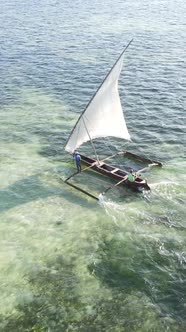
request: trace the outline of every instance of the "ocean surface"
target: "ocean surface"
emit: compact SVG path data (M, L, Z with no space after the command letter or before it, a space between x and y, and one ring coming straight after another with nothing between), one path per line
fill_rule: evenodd
M180 332L186 330L186 180L185 170L186 124L185 114L186 80L185 49L186 41L185 0L104 0L67 1L51 0L3 0L0 5L0 292L0 332L63 332L101 332ZM162 162L164 167L147 169L143 174L151 188L151 193L137 194L122 187L115 188L97 202L65 184L64 180L76 170L72 157L64 151L65 143L77 119L123 49L133 37L132 42L125 55L123 68L119 82L121 101L132 142L126 143L117 138L96 140L98 154L103 158L125 149ZM74 183L97 195L113 184L105 179L90 172L86 172L73 179ZM79 149L91 156L93 152L90 144L85 144ZM110 161L121 166L126 161L121 157ZM129 164L136 167L133 159Z

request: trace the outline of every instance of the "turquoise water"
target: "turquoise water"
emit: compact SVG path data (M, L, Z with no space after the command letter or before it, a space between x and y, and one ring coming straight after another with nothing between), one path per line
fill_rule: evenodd
M184 49L186 32L184 16L185 4L184 0L130 1L56 1L28 1L8 0L0 5L1 76L0 187L0 331L118 331L146 331L184 331L186 327L186 264L185 241L186 230L185 209L185 148L186 144L185 125L185 53ZM155 168L144 173L152 189L149 194L137 195L122 188L115 189L98 203L65 185L63 180L76 170L71 157L65 153L64 146L67 138L78 117L125 45L132 37L133 42L127 52L120 81L121 100L132 143L127 145L119 140L98 140L96 144L100 156L107 156L126 147L132 151L162 161L163 169ZM112 184L90 173L84 174L74 180L97 195ZM85 145L81 150L91 154L91 145ZM122 164L124 159L120 158L114 163Z

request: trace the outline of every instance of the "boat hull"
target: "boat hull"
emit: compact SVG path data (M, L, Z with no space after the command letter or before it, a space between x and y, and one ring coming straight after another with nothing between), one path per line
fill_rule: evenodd
M88 168L92 169L97 172L115 180L120 181L123 179L125 179L128 174L128 172L110 165L103 162L98 163L95 159L80 154L82 163L87 166L87 170ZM124 185L132 189L132 190L140 192L144 190L150 190L150 188L145 180L140 177L137 176L134 182L131 182L127 180L127 179L123 181L123 185Z

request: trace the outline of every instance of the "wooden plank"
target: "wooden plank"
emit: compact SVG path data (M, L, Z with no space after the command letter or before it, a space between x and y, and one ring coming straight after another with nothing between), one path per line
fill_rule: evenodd
M115 169L110 172L113 173L114 173L119 170L119 168L115 168Z
M125 181L127 180L128 176L127 174L124 178L112 186L108 188L103 192L102 193L103 195L110 190L111 190L115 187L121 184Z
M82 169L81 173L85 171L98 164L98 161L93 162L90 166L88 166L83 169ZM82 162L83 164L83 161Z

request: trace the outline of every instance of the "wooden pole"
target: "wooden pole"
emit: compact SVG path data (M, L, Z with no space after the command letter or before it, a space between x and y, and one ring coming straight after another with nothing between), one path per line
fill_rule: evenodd
M97 158L98 163L100 163L96 150L92 139L90 135L87 127L83 116L82 115L83 122L88 135L91 142L91 144L93 148L95 154L96 160Z
M127 180L128 176L129 175L126 176L121 180L112 186L108 188L103 192L101 193L104 194L115 187L119 185L125 181Z
M98 162L101 163L111 158L115 157L120 154L123 153L121 154L125 154L125 150L124 152L118 152L115 154L111 156L109 156L105 158ZM95 165L96 165L97 162L92 163L90 166L85 167L81 172L81 173L89 169Z
M79 191L80 191L92 198L98 201L99 199L99 198L90 193L75 185L70 183L67 181L65 181L68 185L78 190Z
M79 174L79 172L76 172L74 173L66 179L63 181L66 182L71 178L77 174Z
M138 174L144 171L150 167L155 166L160 166L156 163L151 163L153 164L150 164L146 167L136 172L136 174Z

